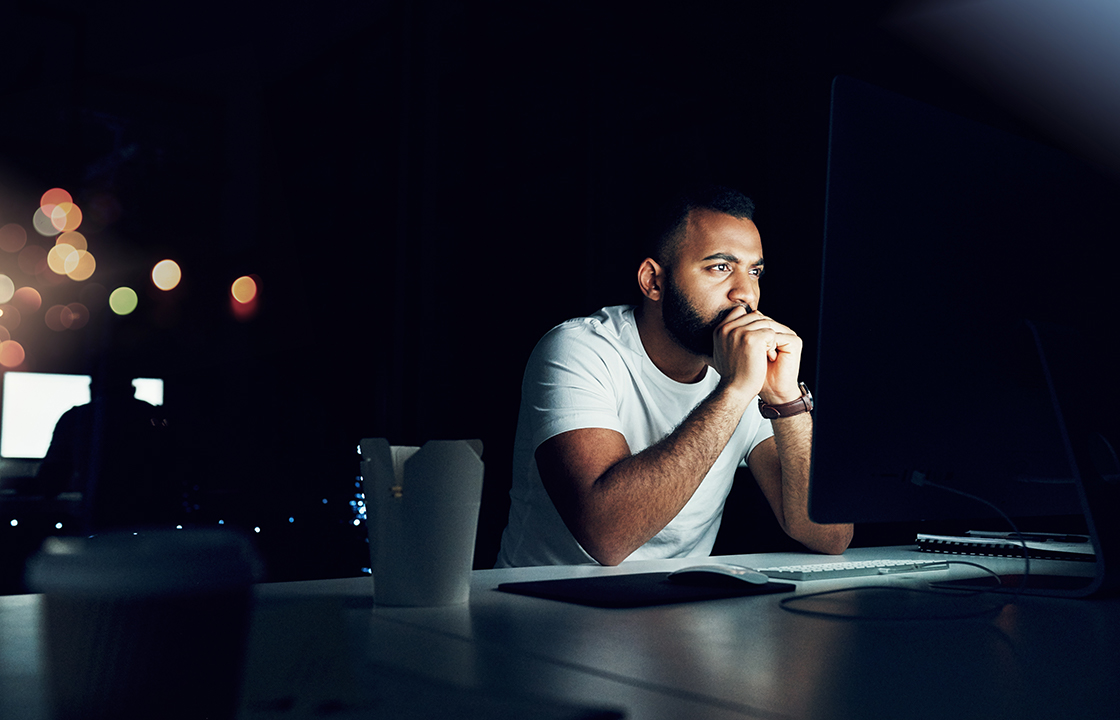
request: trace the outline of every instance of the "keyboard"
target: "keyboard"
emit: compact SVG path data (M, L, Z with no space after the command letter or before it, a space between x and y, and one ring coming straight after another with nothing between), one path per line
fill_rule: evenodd
M891 574L948 570L949 566L948 562L936 562L905 560L870 560L860 561L784 566L758 569L772 579L783 580L821 580L842 578L876 576Z

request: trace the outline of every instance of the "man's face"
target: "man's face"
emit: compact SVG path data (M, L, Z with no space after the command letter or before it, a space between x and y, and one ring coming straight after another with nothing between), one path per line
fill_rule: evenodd
M684 238L671 268L667 268L663 292L662 315L669 334L682 348L696 355L711 357L713 353L713 332L734 307L741 305L757 311L760 293L759 280L763 271L763 258L760 237L754 222L707 210L697 210L689 214Z

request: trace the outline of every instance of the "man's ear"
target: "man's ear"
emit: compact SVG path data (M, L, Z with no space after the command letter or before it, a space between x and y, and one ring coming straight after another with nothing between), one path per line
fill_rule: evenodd
M646 258L640 265L638 271L638 284L643 295L652 301L659 301L662 297L665 275L664 270L653 258Z

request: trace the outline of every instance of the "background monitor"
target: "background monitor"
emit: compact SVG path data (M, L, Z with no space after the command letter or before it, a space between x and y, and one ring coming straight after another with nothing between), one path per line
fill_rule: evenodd
M40 459L46 456L58 418L72 407L90 402L90 375L9 371L4 373L2 402L0 406L0 456L5 458ZM132 381L135 397L155 405L163 405L163 380L156 378L137 378Z
M1081 506L1031 326L1060 325L1092 344L1115 343L1115 324L1108 315L1108 269L1099 251L1113 244L1109 211L1116 197L1115 183L1092 167L1051 148L1012 136L849 78L838 77L833 90L817 368L814 448L809 511L818 522L890 522L999 517L986 505L910 482L916 476L984 498L1016 517L1080 516ZM1095 382L1086 366L1086 392Z

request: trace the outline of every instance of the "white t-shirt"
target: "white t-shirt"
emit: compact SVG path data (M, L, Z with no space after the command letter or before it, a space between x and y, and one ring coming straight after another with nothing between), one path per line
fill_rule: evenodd
M535 451L545 440L573 429L600 428L616 430L624 436L632 453L638 453L668 435L718 385L719 375L710 367L699 383L679 383L664 375L647 356L639 336L632 306L616 306L603 309L589 317L570 320L550 330L536 346L526 367L514 451L510 514L497 562L497 567L595 563L570 533L545 490L536 465ZM661 532L635 551L626 560L709 555L718 532L722 511L738 465L758 443L774 434L769 421L748 409L721 455L683 509Z

